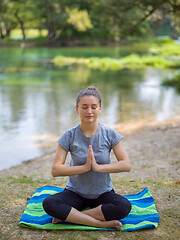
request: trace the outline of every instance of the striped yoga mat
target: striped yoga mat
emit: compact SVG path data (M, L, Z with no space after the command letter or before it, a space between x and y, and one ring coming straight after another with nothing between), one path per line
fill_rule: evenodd
M19 222L19 225L25 227L43 229L49 230L53 229L57 230L66 229L89 230L116 230L114 229L104 229L81 225L66 223L51 224L52 219L53 218L44 212L42 205L43 200L48 196L64 190L58 187L50 186L45 186L37 189L30 200ZM156 209L154 200L152 196L147 187L144 190L137 194L129 195L124 196L131 202L132 206L131 211L128 216L121 220L122 224L122 231L130 231L137 230L145 228L157 228L159 221L159 215Z

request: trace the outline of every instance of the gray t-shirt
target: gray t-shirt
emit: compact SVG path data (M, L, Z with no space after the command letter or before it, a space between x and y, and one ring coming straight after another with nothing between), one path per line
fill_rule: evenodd
M110 152L113 147L123 138L118 132L111 128L100 124L97 131L92 137L86 137L80 128L80 125L75 126L77 127L72 128L67 131L59 138L58 143L67 151L71 152L71 157L70 166L82 165L86 163L87 156L89 144L93 146L92 147L97 164L110 164ZM70 176L68 181L66 185L66 188L79 194L80 195L89 199L94 199L100 196L100 195L113 189L113 186L111 182L110 173L99 173L91 170L87 172L77 175Z

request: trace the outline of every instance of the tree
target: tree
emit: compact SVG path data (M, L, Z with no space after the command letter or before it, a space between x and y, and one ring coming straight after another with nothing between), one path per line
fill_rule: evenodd
M85 37L102 40L103 39L117 41L133 36L138 36L138 37L152 33L152 24L156 25L168 19L178 35L180 31L179 27L180 17L180 0L123 0L119 1L115 0L39 0L0 0L0 33L1 37L9 36L10 30L18 27L22 29L23 38L25 38L25 29L31 28L46 29L48 30L48 38L51 40L66 39L71 38L72 40L76 38L81 39Z

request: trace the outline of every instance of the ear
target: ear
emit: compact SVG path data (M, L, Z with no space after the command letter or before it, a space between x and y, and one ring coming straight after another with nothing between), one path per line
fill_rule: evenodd
M75 106L75 110L78 115L79 113L78 108L79 107Z
M100 113L102 109L102 105L100 108Z

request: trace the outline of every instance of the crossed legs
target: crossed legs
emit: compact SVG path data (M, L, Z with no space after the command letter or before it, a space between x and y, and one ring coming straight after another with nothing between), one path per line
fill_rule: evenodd
M73 192L68 190L64 190L63 192L48 197L44 200L43 205L45 211L50 215L54 217L52 222L55 223L59 222L60 220L69 222L79 224L103 228L113 228L119 230L121 230L122 223L117 219L123 218L130 212L131 206L128 200L117 194L111 191L111 192L103 194L97 199L93 200L84 198ZM87 205L92 208L87 210L82 211ZM127 205L126 213L124 212L125 204ZM110 198L115 202L111 204Z

